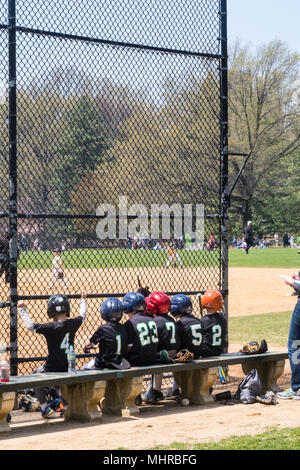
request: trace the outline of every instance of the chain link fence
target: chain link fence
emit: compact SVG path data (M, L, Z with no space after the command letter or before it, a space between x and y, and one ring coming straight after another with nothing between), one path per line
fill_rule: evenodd
M163 290L169 294L188 293L192 297L196 314L200 312L196 294L210 288L220 289L227 296L226 226L227 153L226 10L226 0L191 0L187 3L179 0L107 1L48 0L8 0L0 9L0 180L2 188L0 195L0 220L2 235L6 227L10 228L10 238L8 278L1 276L2 308L2 340L10 346L12 373L30 373L47 355L47 347L39 336L25 330L17 314L17 300L25 300L33 322L47 322L47 298L54 293L63 292L69 296L72 316L78 312L81 290L88 292L88 317L76 336L75 349L80 355L84 344L101 323L100 304L108 296L121 297L128 291L137 289L138 279L152 290ZM79 367L88 360L82 353Z

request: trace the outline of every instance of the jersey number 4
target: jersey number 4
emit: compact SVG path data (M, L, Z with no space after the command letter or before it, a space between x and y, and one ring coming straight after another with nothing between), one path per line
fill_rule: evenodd
M64 337L60 345L60 349L64 349L66 354L67 354L67 351L69 347L69 333L70 335L69 331Z

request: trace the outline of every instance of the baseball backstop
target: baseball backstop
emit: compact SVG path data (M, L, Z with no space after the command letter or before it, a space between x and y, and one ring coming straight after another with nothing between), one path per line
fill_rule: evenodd
M75 348L82 363L86 360L81 347L101 323L100 306L102 299L111 296L122 297L127 291L136 290L139 282L151 290L163 290L169 294L186 293L192 297L196 315L199 310L197 294L209 288L220 289L225 297L225 316L227 312L228 279L227 266L228 149L227 144L227 43L226 0L138 0L87 0L83 2L76 0L9 0L0 5L0 146L0 222L2 233L9 227L9 252L1 254L1 339L9 348L12 374L32 371L45 357L47 349L40 337L27 331L18 316L17 304L21 299L27 303L29 314L34 322L47 322L46 301L51 293L65 292L70 298L72 316L78 310L81 291L86 289L88 296L88 317L76 339Z

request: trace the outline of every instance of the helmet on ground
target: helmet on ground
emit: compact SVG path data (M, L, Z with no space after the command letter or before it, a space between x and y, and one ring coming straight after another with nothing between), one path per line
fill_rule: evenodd
M109 297L111 298L105 299L101 305L100 311L102 319L106 321L113 322L117 322L121 320L123 313L123 307L122 302L118 299L113 297Z
M203 295L201 299L202 306L204 309L217 311L221 311L223 307L224 303L223 297L220 291L216 290L207 290Z
M191 313L192 311L192 303L190 297L186 295L182 294L177 294L171 298L171 314L174 316L183 315L187 315Z
M48 307L47 311L49 318L53 318L56 314L65 313L68 318L70 315L70 306L69 301L66 295L62 294L54 294L49 297L48 302Z
M123 306L123 309L125 313L132 313L140 311L140 312L144 312L146 305L145 298L143 294L139 292L127 292L124 297L122 302Z
M152 314L162 315L167 314L170 310L171 305L171 301L169 296L163 292L153 292L145 299L146 303L146 309L147 313Z

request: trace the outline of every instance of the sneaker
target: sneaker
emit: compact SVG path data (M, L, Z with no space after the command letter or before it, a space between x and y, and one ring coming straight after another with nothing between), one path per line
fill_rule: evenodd
M300 389L299 389L295 392L294 393L293 399L300 400Z
M297 393L299 393L299 398L297 399L300 399L300 392L294 392L291 387L288 389L283 391L276 394L276 397L280 399L293 399L296 394Z
M137 406L141 406L142 404L142 400L143 402L142 397L140 393L135 399L135 405Z
M165 396L166 399L176 399L180 397L180 391L181 390L177 389L174 390L171 389L167 391L164 396Z
M160 401L164 399L163 393L154 389L150 389L145 396L145 402L149 404L156 404Z
M43 411L42 410L41 414L43 418L47 418L51 416L54 411L48 404Z
M61 398L56 398L48 403L48 406L52 408L55 412L59 412L60 413L63 409L64 408L63 403Z

